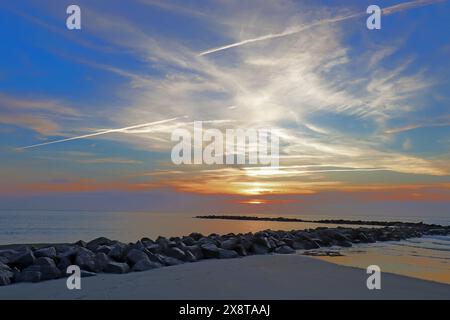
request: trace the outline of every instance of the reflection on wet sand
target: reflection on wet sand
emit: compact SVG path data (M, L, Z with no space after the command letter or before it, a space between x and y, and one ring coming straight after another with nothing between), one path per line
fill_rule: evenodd
M374 264L379 266L383 272L405 275L417 278L450 284L450 237L428 236L422 238L412 239L399 242L393 242L358 245L352 248L339 250L344 256L321 256L316 258L323 260L346 266L351 266L363 268Z

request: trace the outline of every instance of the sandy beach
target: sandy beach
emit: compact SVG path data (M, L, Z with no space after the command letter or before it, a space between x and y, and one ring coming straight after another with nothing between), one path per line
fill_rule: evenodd
M82 279L82 290L67 290L65 278L38 283L21 283L0 287L0 300L13 299L213 299L450 299L450 285L416 279L387 273L383 273L381 278L382 290L368 290L366 286L367 273L364 269L341 266L314 258L295 255L258 255L242 258L223 260L214 259L151 270L120 275L102 274L92 277Z

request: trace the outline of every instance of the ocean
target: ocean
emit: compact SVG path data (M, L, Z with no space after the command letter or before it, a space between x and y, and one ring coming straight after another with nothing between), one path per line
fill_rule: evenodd
M86 241L102 236L125 242L134 242L143 237L155 238L159 236L178 236L187 235L192 232L199 232L207 235L213 233L221 234L254 232L267 229L280 230L302 229L337 225L331 225L297 222L291 222L216 220L195 219L193 214L170 213L130 212L51 211L12 210L0 212L0 245L13 244L52 243L63 243L74 242L81 239ZM319 257L317 258L344 265L363 268L373 264L379 265L383 271L450 284L450 236L426 236L398 242L394 241L355 245L350 248L335 248L345 256L339 257ZM446 225L450 225L450 217L428 216L419 217L355 216L282 215L274 214L265 216L276 217L280 216L319 220L336 218L354 220L402 221L432 223ZM264 216L260 214L252 216Z

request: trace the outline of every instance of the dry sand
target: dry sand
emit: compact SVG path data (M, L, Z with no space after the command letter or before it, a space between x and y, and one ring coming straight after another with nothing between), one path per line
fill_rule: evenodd
M88 278L82 278L82 290L67 290L65 279L61 279L38 283L23 283L0 287L0 300L5 299L450 299L450 285L421 280L387 273L383 273L381 279L381 290L368 290L366 286L367 273L364 269L341 266L309 257L297 255L262 255L228 260L207 260L143 272L120 275L102 274Z

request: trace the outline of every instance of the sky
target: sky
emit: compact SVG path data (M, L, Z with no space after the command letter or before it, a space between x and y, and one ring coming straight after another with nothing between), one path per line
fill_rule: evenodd
M123 1L30 1L0 2L0 178L0 210L33 209L114 210L203 213L338 214L402 215L427 214L450 216L450 20L450 1L331 1L258 1L254 0L170 1L147 0ZM178 128L192 130L193 121L203 121L204 127L222 130L237 128L274 128L280 138L280 165L277 170L259 165L174 165L170 157L172 148L171 133ZM366 8L373 3L383 8L380 31L366 28ZM71 3L81 7L81 30L68 30L66 9Z

